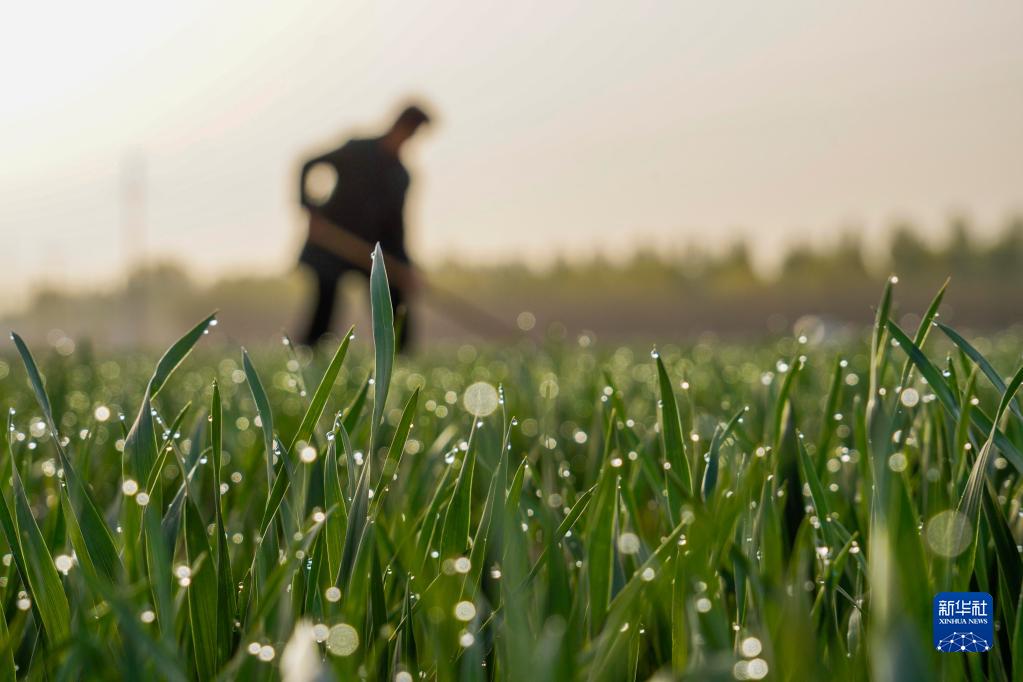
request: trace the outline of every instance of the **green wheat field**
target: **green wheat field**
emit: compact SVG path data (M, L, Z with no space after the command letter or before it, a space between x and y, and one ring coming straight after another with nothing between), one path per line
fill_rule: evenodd
M0 356L0 400L9 413L1 450L0 678L56 680L530 680L1013 680L1023 674L1023 606L1021 595L1023 416L1014 395L1023 380L1018 334L974 338L943 325L937 314L944 289L911 329L896 325L894 277L881 293L872 332L840 341L791 337L763 343L606 348L587 339L474 346L397 358L386 274L378 256L371 279L372 327L317 355L285 344L246 350L228 345L212 315L184 334L161 358L91 347L30 348L14 333ZM940 654L931 643L932 598L946 589L992 593L997 636L987 654Z

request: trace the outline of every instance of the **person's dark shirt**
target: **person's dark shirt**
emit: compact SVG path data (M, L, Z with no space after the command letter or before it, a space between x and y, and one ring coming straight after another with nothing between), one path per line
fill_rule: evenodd
M371 244L379 242L384 252L408 263L405 242L403 212L405 198L410 179L407 171L398 158L384 149L379 138L351 140L336 150L310 160L303 165L300 180L300 195L303 206L320 213L330 222ZM307 241L300 256L300 261L309 265L321 275L339 276L348 270L361 268L329 250ZM312 205L305 192L306 175L312 167L324 162L333 167L337 175L337 181L331 196L322 205Z

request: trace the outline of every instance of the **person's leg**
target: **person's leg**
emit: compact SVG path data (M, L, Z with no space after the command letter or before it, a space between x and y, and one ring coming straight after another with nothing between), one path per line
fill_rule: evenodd
M396 345L398 352L409 351L414 340L411 327L411 316L409 312L409 307L400 289L391 287L390 291L391 299L394 312L394 319L397 332Z
M305 340L306 344L313 346L329 331L335 305L338 285L338 279L317 272L315 283L316 290L315 294L316 298Z

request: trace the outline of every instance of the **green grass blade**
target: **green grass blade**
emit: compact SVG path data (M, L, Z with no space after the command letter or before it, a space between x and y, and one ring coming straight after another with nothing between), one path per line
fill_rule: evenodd
M17 678L12 646L11 635L9 631L5 614L0 609L0 645L3 649L0 655L0 678L8 680L16 680Z
M416 388L406 403L404 407L374 489L375 493L372 505L374 510L381 506L389 491L391 481L398 471L412 425L420 394L420 389Z
M382 420L393 367L395 351L395 336L392 303L383 254L379 243L375 246L370 277L370 291L375 359L373 419L371 427L370 446L368 450L370 460L376 444L378 440L376 436Z
M506 481L508 464L507 443L510 433L510 426L505 429L502 441L498 464L490 483L481 518L472 543L470 558L471 571L466 577L466 584L477 585L483 572L483 565L487 556L488 542L494 542L503 543L504 538L500 531L502 527L500 519L496 525L493 521L499 501L503 495ZM463 592L469 591L463 586Z
M998 434L998 424L1016 393L1023 384L1023 367L1021 367L1014 376L1003 393L991 427L990 435L981 448L974 463L966 486L958 506L959 511L965 513L972 523L974 528L978 527L976 522L981 498L996 441L996 434Z
M817 443L816 466L818 472L822 471L835 430L835 416L838 412L842 393L844 360L839 356L835 361L830 385L821 422L821 428Z
M337 458L337 435L340 427L336 425L328 441L327 452L324 463L324 503L328 512L337 509L334 513L330 513L325 520L324 536L327 570L332 581L339 574L342 552L342 539L347 519L347 510L340 482Z
M35 604L46 634L52 644L61 643L70 636L70 607L52 556L48 550L46 542L32 513L30 504L12 452L11 457L14 523L17 534L16 542L20 545L24 559L25 579L30 597Z
M607 612L606 625L595 638L592 645L595 653L590 669L589 679L609 679L604 668L616 647L616 642L627 636L631 628L622 627L635 613L635 604L643 593L643 585L647 584L643 577L647 569L657 570L665 565L677 548L677 543L685 527L681 522L671 533L666 536L653 553L641 564L619 592L615 596Z
M354 433L366 402L371 381L368 379L362 383L358 392L352 402L344 411L342 421L348 434Z
M999 508L997 496L989 480L984 487L982 499L984 515L990 529L995 551L995 557L1003 577L1000 583L1009 599L1001 599L1003 611L1010 615L1008 621L1014 623L1016 619L1016 608L1023 583L1023 562L1011 529L1005 516Z
M223 409L219 385L214 380L210 416L210 426L212 450L211 454L216 543L217 620L217 655L218 668L227 662L234 644L234 620L236 615L235 584L232 575L229 547L222 509L223 505L221 489L221 470L223 458Z
M350 329L339 346L325 372L312 398L299 427L294 436L288 449L290 453L295 453L299 443L303 441L308 442L312 436L314 429L322 414L347 353L354 329Z
M914 340L916 347L922 348L926 340L934 321L938 314L939 309L949 283L947 278L932 300L920 322ZM905 387L909 379L912 367L912 362L910 358L907 358L903 366L898 386Z
M785 434L785 425L787 412L790 408L790 396L796 379L803 367L803 361L798 357L794 357L788 364L789 368L785 375L774 403L774 409L772 417L773 451L778 454L781 450L783 438Z
M207 536L206 527L193 500L186 495L183 517L184 523L184 542L188 564L191 570L188 584L186 588L189 617L189 628L196 668L196 675L199 680L211 680L215 678L218 667L218 618L227 617L227 613L221 613L218 601L218 587L215 564Z
M716 428L708 453L708 459L701 490L703 501L707 502L712 498L717 483L721 448L723 443L730 435L747 411L745 407L734 414L724 427L720 425Z
M887 328L892 337L918 368L923 376L944 406L951 412L954 417L958 416L959 410L958 403L951 389L939 370L930 361L919 348L898 325L891 321L887 321Z
M356 559L365 534L366 527L368 522L368 505L369 469L368 465L363 465L357 482L346 525L345 540L342 550L340 567L336 583L346 592L349 588ZM346 431L341 424L341 438L346 451L346 457L353 461L354 456L351 450L350 440Z
M260 421L265 453L268 485L273 485L274 429L273 413L263 385L247 351L243 347L242 356L244 372Z
M521 498L521 493L524 482L525 471L528 469L528 460L522 459L513 476L511 482L505 495L505 516L513 522L520 508Z
M888 327L893 337L913 360L942 404L954 419L959 419L961 409L955 396L948 384L937 369L899 327L890 321ZM1006 457L1019 471L1023 472L1023 454L1006 436L997 426L998 419L990 420L977 408L969 412L970 420L984 431L991 433L994 442ZM1007 405L1011 403L1014 396L1010 395ZM1004 412L1004 408L1000 407L1000 411Z
M831 523L831 510L824 487L818 476L815 465L804 444L804 438L802 433L797 433L797 447L799 458L799 468L804 482L808 487L815 512L820 524L821 531L830 550L835 553L840 545L837 541Z
M586 550L586 570L589 594L590 622L590 631L594 636L603 626L612 593L612 579L614 556L614 535L617 524L619 478L610 464L608 455L611 447L611 424L609 424L605 444L605 458L594 497L589 507L588 521L585 529L587 545Z
M658 354L656 360L660 397L661 438L665 459L682 482L684 496L689 497L693 496L693 485L691 467L687 456L677 402L673 391L671 382L661 358ZM672 510L677 509L680 500L674 499L673 489L669 484L668 489Z
M445 504L450 497L448 492L449 482L454 468L448 465L436 486L432 497L423 518L423 522L420 530L416 548L417 572L422 573L430 558L430 549L433 545L434 537L443 523L442 512Z
M886 282L876 314L871 341L871 352L870 356L868 394L866 410L868 420L872 422L879 384L885 349L885 340L892 302L892 292L894 283L898 281L895 276L890 276Z
M32 388L37 401L41 408L49 426L53 432L57 433L49 398L44 387L44 381L30 352L24 341L17 333L11 332L10 336L20 356L29 378L29 382Z
M172 435L165 438L158 451L157 461L148 478L141 486L140 490L148 492L155 496L158 491L158 484L171 453L174 449L174 443L173 434L178 432L191 406L191 402L187 402L180 410L167 430Z
M4 492L0 489L0 521L13 561L24 584L28 585L28 565L18 529L15 513ZM5 467L3 479L7 479L7 467L14 468L13 444L8 439L8 456ZM33 613L39 622L43 622L37 601L32 601L31 606ZM8 432L12 432L13 410L8 413ZM10 475L13 476L13 470Z
M259 536L265 534L270 525L276 517L280 509L285 496L290 487L291 477L288 471L285 460L286 454L282 454L275 470L276 474L272 488L268 491L268 495L259 527Z
M172 345L159 360L153 374L150 379L147 390L148 396L152 399L156 397L163 387L170 376L189 354L197 342L209 328L216 325L216 311L196 325Z
M462 459L460 468L442 526L440 550L442 560L453 559L462 554L468 546L469 538L472 487L476 456L476 431L474 422L467 449Z
M85 569L101 575L109 581L115 581L119 575L122 567L111 533L90 492L76 470L61 441L48 395L34 359L26 344L17 334L12 333L12 338L24 365L37 400L52 433L67 485L60 488L61 504L75 550Z
M543 565L548 553L555 550L573 528L586 510L593 495L597 489L596 484L581 494L578 499L552 535L550 541L546 544L527 575L526 582L533 580Z
M1004 380L990 363L978 350L956 331L944 324L939 322L937 326L961 351L975 363L998 391L1004 393L1006 386ZM1023 420L1023 414L1020 410L1017 402L1014 398L1010 406L1017 418Z

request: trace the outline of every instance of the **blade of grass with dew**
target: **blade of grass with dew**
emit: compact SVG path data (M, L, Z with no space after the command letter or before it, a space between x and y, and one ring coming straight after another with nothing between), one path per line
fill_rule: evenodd
M444 506L450 498L448 488L453 485L450 481L453 467L448 465L437 483L429 504L423 515L423 519L416 544L416 574L422 574L428 563L435 536L439 532L442 522Z
M14 510L7 499L6 493L0 490L0 520L12 559L24 585L28 586L29 570L24 549L22 544ZM15 463L14 462L13 445L10 438L7 438L7 449L8 455L4 468L4 475L1 480L13 479ZM39 623L43 623L43 618L39 611L39 604L35 601L31 601L32 612ZM12 407L8 412L7 433L11 433L13 429L13 420L14 412Z
M988 360L969 342L951 327L939 322L937 326L967 357L975 363L998 391L1002 394L1006 388L1005 382ZM1018 405L1018 401L1014 398L1010 406L1017 418L1023 420L1023 416Z
M288 471L286 460L288 456L287 451L282 451L275 469L274 483L269 492L259 527L259 534L263 535L277 517L285 496L290 486L291 477Z
M349 434L354 433L361 417L368 395L369 387L372 382L368 377L362 384L357 394L348 407L344 409L342 421Z
M147 442L139 444L137 431L141 423L145 420L152 429L151 402L162 389L171 375L190 353L197 342L208 329L216 324L215 312L200 322L170 346L158 362L145 391L142 408L128 434L125 444L125 458L130 467L128 471L136 480L146 480L150 471L156 462L155 441L152 446Z
M196 676L201 680L211 680L215 678L218 667L218 618L228 617L227 613L221 611L218 596L218 584L215 564L207 536L206 523L202 520L195 502L190 495L186 495L183 512L184 544L190 572L185 588L189 614L188 625L193 650Z
M147 394L143 399L142 405L124 443L122 463L122 479L124 485L131 481L148 480L159 458L153 415L154 410L150 399ZM140 529L141 510L126 496L122 502L121 524L125 537L137 537ZM138 569L139 559L136 555L136 549L131 542L124 546L123 557L129 576L134 577Z
M377 441L377 433L382 420L390 382L395 352L395 336L392 304L383 253L379 243L374 248L370 277L370 288L371 308L375 357L373 421L371 425L370 438L370 446L367 451L367 461L371 461Z
M339 574L342 552L342 542L343 530L347 522L347 510L341 487L337 458L337 435L340 429L340 414L329 437L324 468L324 501L327 511L338 510L325 519L325 547L327 571L332 580Z
M76 552L85 569L100 574L108 581L115 581L120 574L122 566L110 531L91 495L66 452L61 440L41 375L30 351L19 335L12 333L12 338L23 362L38 403L44 415L62 466L66 486L60 486L60 496L62 508Z
M924 315L921 319L914 337L914 343L917 347L922 349L932 327L945 294L950 280L947 278L933 298ZM898 386L905 388L909 379L913 364L908 356L903 365Z
M469 585L480 585L480 578L483 574L483 564L486 559L489 542L503 543L504 527L501 517L497 519L495 528L494 523L494 508L498 509L496 516L500 516L499 500L504 493L504 485L507 480L508 461L507 450L507 441L512 429L509 424L504 430L504 435L501 441L501 449L496 469L491 477L490 484L487 490L487 498L483 505L483 512L472 544L473 548L469 555L470 571L466 576L462 589L463 594L470 594Z
M842 396L842 388L843 384L842 375L846 362L840 357L836 357L821 423L820 433L818 439L815 466L819 474L823 471L829 448L836 429L836 421L835 416L838 412Z
M193 479L199 465L198 461L189 466L178 450L172 449L177 465L182 474L181 484L166 511L161 521L161 528L167 548L173 548L178 537L186 494L195 497L198 493L193 488Z
M148 382L139 411L125 438L122 463L122 475L125 480L147 481L158 460L158 445L156 440L152 401L164 386L171 375L190 353L197 342L216 322L215 313L205 318L169 347L157 363L156 367ZM142 512L138 505L125 503L122 508L122 526L125 537L132 538L139 536ZM126 543L124 549L124 562L129 575L133 577L139 573L141 561L135 543Z
M351 582L352 573L357 556L364 537L368 520L368 506L369 468L368 464L364 464L361 469L350 508L346 526L345 539L342 551L337 583L346 594ZM346 457L353 460L353 456L349 437L342 423L340 431L342 442L346 452Z
M550 542L546 544L527 575L526 582L534 579L542 566L548 553L554 551L576 524L588 507L590 501L597 488L596 484L581 494L565 517L552 535Z
M469 537L472 487L476 456L476 428L474 420L467 447L462 459L459 471L444 518L441 532L440 551L442 560L453 559L462 553L468 545Z
M323 524L314 524L311 529L283 550L282 561L276 561L262 585L260 594L252 598L256 606L247 613L243 626L244 631L241 641L253 641L259 633L266 630L266 620L271 614L274 607L278 606L279 602L271 598L284 592L299 562L306 560L296 558L302 556L308 557L310 549L316 542ZM235 657L249 655L240 648Z
M320 588L321 572L325 572L324 561L326 553L324 542L324 534L320 533L317 538L306 560L305 570L296 571L292 579L291 590L293 597L293 602L296 606L296 612L319 619L323 617L322 610L321 589L327 589L326 585Z
M950 387L937 369L895 323L889 321L888 326L893 337L913 360L947 411L957 420L960 415L960 407ZM971 420L981 429L991 432L994 442L1010 462L1016 467L1017 471L1023 472L1023 454L1005 435L997 426L998 419L990 420L978 409L970 412Z
M216 542L217 621L217 660L218 668L226 663L234 646L234 622L237 609L235 597L235 583L232 576L229 547L223 515L223 504L221 488L221 470L223 459L223 409L219 385L214 381L210 414L211 418L210 425L212 451L211 455Z
M343 592L341 608L345 621L363 624L361 637L364 642L370 642L375 639L376 631L372 626L372 597L371 592L374 588L373 563L376 552L375 527L367 523L360 534L351 566Z
M168 518L164 517L159 482L167 460L175 448L173 437L191 406L190 401L181 409L170 427L168 436L160 449L157 461L141 492L136 494L136 503L140 494L148 494L152 496L142 510L141 529L145 570L153 597L155 611L161 630L166 646L172 645L172 625L175 620L171 592L173 542L177 538L178 524L175 515L181 511L180 502L176 506L173 500L168 512ZM195 450L200 450L199 441L193 440ZM164 529L163 524L166 519L168 528Z
M970 463L965 454L967 446L973 447L971 440L973 422L971 414L974 408L973 401L976 391L976 384L979 370L974 366L961 392L959 403L961 407L960 417L955 425L952 448L950 454L954 453L954 458L949 462L950 476L955 488L951 494L957 497L961 494L965 487L969 472Z
M376 538L383 533L379 527L374 527L370 530L372 534L371 543L367 544L369 557L369 587L367 591L369 598L369 612L367 616L367 640L372 642L376 638L381 637L387 623L387 613L386 598L384 592L384 582L379 559L380 553L376 549Z
M70 635L70 607L52 556L47 547L46 542L32 513L31 508L12 448L8 451L11 458L11 477L13 500L13 529L17 536L8 539L10 546L20 545L23 558L23 579L50 643L56 645L64 642Z
M622 626L634 611L634 605L641 592L641 588L646 582L643 577L646 569L656 570L667 562L676 548L685 526L681 523L663 539L661 543L641 565L610 604L607 614L607 623L591 644L596 656L591 664L588 679L601 679L611 651L613 650L615 642L624 636L628 629L623 630Z
M869 368L868 399L866 408L868 423L872 420L881 373L885 348L884 341L890 314L894 284L899 280L893 274L886 281L881 300L876 312L871 341L871 350Z
M363 384L352 402L342 413L340 423L344 428L344 437L349 438L349 447L345 449L346 454L345 461L347 475L345 483L345 489L348 501L353 498L357 477L354 460L350 455L352 449L350 445L350 436L355 430L368 394L368 389L371 382L368 378Z
M218 312L213 312L197 324L171 346L159 360L148 384L147 392L151 398L155 398L161 390L171 375L189 354L197 342L209 329L217 324L216 316Z
M691 468L688 460L677 403L670 380L661 357L657 353L655 360L657 368L660 397L661 439L666 461L671 465L672 470L676 471L681 481L685 497L690 498L693 494L693 486ZM668 495L672 515L679 507L682 500L672 486L667 485Z
M371 509L375 510L381 506L390 489L390 481L398 472L418 404L420 389L416 388L406 403L400 417L374 489L375 491Z
M589 594L590 620L590 633L595 636L603 627L612 594L612 577L614 557L613 535L617 524L619 478L609 463L613 417L613 413L607 427L604 461L593 500L589 507L590 511L585 529L587 548L585 563Z
M998 424L1001 420L1015 394L1023 384L1023 366L1014 375L1003 394L992 422L991 432L978 454L974 463L965 489L957 507L958 511L964 513L971 522L975 531L979 530L977 522L978 512L983 489L985 484L992 451L996 444L996 436L998 432Z
M749 408L744 407L733 415L726 425L716 427L708 453L707 464L701 489L702 499L706 503L712 498L717 483L719 466L720 450L723 443L730 435Z
M151 499L159 503L160 499L158 482L164 472L164 468L174 447L173 442L186 416L190 410L192 404L189 400L181 409L170 424L167 430L167 435L158 447L158 454L157 461L146 481L140 482L140 492L150 493ZM200 449L197 444L196 450Z
M783 438L785 434L785 424L787 412L790 408L790 395L796 378L802 369L803 363L797 355L791 359L775 400L771 423L772 427L773 443L772 451L776 453L780 452Z
M347 353L354 330L352 327L348 332L335 352L314 394L288 449L290 453L295 453L299 443L303 441L309 441L325 407Z
M263 385L247 351L243 347L242 357L244 372L259 418L265 453L268 486L272 486L274 482L273 460L274 454L274 423L272 410Z
M820 524L821 531L829 548L834 548L839 544L831 526L831 512L824 487L819 478L813 461L805 447L803 433L798 433L796 438L800 469L804 482L809 489L816 516Z
M168 547L168 542L162 528L159 505L151 504L144 509L142 514L144 551L146 562L146 570L153 596L156 619L163 639L169 648L173 643L176 610L172 595L172 562L173 546Z
M930 362L920 349L897 324L892 321L887 321L887 328L893 339L914 363L944 406L949 410L953 417L958 417L959 409L957 401L951 389L939 370Z

